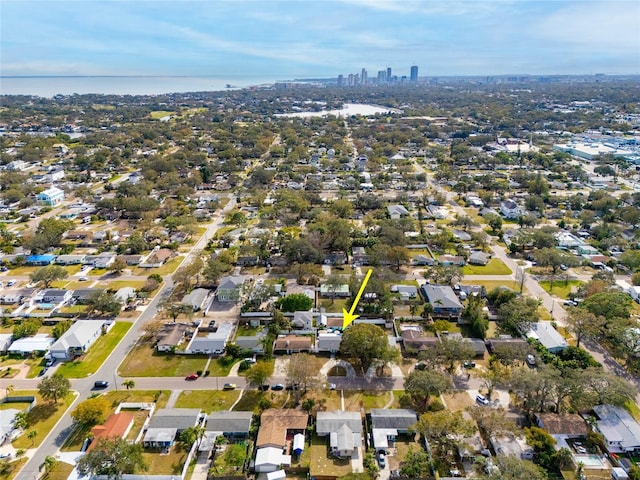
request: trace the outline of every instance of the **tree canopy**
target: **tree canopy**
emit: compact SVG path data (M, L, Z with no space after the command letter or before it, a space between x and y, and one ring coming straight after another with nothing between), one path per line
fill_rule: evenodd
M361 323L363 324L353 324L344 331L340 348L340 352L347 357L364 373L373 365L383 365L397 358L398 351L389 346L387 335L384 330L375 325Z

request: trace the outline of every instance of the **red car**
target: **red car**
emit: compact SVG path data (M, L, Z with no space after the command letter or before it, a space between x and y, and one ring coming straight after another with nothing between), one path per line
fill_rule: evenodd
M187 376L186 375L185 380L194 380L198 379L198 375L196 374L191 374Z

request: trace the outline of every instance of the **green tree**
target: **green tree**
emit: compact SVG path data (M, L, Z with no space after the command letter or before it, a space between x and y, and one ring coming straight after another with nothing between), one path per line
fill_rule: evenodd
M31 439L31 445L33 448L35 441L36 436L37 438L38 432L35 430L31 430L27 433L27 437L30 441Z
M332 274L327 279L324 283L327 289L331 295L331 303L333 306L336 294L336 293L339 288L346 283L343 276Z
M415 448L411 445L401 463L400 474L402 477L415 478L426 478L430 476L431 472L431 465L428 453L421 448Z
M127 380L126 380L121 384L128 390L135 388L135 381L131 379Z
M437 452L444 453L450 449L454 449L459 436L465 437L471 435L476 431L475 426L472 421L463 419L462 412L452 412L448 410L441 410L436 412L423 413L419 418L418 421L412 428L424 436L435 449Z
M460 281L463 276L462 268L454 265L439 265L428 269L423 276L435 284L442 285L452 285Z
M527 460L522 459L509 455L498 455L496 459L498 469L490 473L481 475L479 480L547 480L548 476L542 468Z
M19 323L14 325L12 334L14 340L21 338L35 335L38 331L42 325L42 320L35 318L30 319L24 319Z
M92 450L81 457L77 464L77 470L83 475L104 475L111 479L120 480L124 474L130 474L147 471L148 467L144 459L142 447L140 444L131 444L124 439L107 439L99 438L95 447Z
M109 271L119 275L120 274L125 270L128 266L126 262L120 258L116 258L114 262L107 268Z
M584 309L599 317L603 317L608 320L615 318L621 318L626 319L630 317L632 302L631 298L625 293L604 291L606 292L597 293L588 297L580 304L580 308Z
M564 265L568 267L579 265L579 260L573 255L554 248L542 248L534 253L534 256L539 266L551 268L552 274L550 281L550 290L552 290L554 278L557 274L561 266Z
M38 269L31 273L30 278L31 282L35 283L45 288L49 288L53 282L64 279L68 276L68 272L62 267L57 265L49 265Z
M77 422L84 425L94 425L103 423L106 419L110 412L110 403L103 397L96 397L94 398L90 398L80 403L71 413L72 418Z
M296 405L300 402L300 394L301 390L306 392L308 388L312 388L319 384L318 371L313 362L311 355L304 353L290 355L286 370L286 375L287 381L292 387L294 392Z
M280 309L285 312L306 311L310 310L313 305L313 300L304 294L291 294L286 296L280 300L279 305Z
M69 393L71 386L70 381L58 373L54 373L53 375L43 378L38 386L38 391L41 396L46 399L51 399L55 404L59 398L64 398Z
M247 372L245 377L248 385L255 388L260 388L267 383L272 374L272 368L270 364L263 362L259 362L250 368Z
M114 316L120 313L122 306L121 300L115 296L115 294L105 291L101 291L91 296L86 303L88 307L88 312L89 316L95 312L102 315L112 315Z
M496 214L488 213L490 214L485 215L484 218L494 234L497 234L502 228L503 222L502 217Z
M500 323L499 327L501 330L511 334L520 335L527 330L529 325L539 321L539 316L538 309L539 305L537 299L529 297L517 297L501 305L498 310L498 315L500 319Z
M70 328L73 323L71 320L61 320L57 322L56 323L53 329L53 334L54 338L58 339Z
M428 369L420 370L415 369L405 378L404 385L405 393L411 401L415 409L420 412L426 411L432 396L450 392L453 388L452 380L447 376L440 372Z
M201 442L205 435L206 431L205 427L199 425L187 428L181 432L179 437L180 441L183 445L185 450L189 450L194 443L197 443L197 448L199 448Z
M384 365L394 360L398 357L398 351L389 346L387 335L384 330L374 324L351 324L343 333L340 349L341 354L350 359L363 374L373 365L380 366Z
M15 414L14 419L14 426L16 429L20 429L22 430L26 429L29 425L28 418L28 413L23 411Z

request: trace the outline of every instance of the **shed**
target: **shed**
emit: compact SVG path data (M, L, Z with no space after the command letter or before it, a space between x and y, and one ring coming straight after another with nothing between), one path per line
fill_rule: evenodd
M304 434L299 433L294 435L293 444L293 451L296 455L300 455L304 449L305 445L305 438Z

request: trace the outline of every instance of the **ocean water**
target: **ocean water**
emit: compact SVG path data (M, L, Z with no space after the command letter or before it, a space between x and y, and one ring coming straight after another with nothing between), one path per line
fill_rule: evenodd
M53 76L49 77L0 77L0 95L32 95L49 98L59 94L67 95L76 94L104 94L135 95L176 93L226 90L228 84L235 88L242 88L254 86L269 85L277 82L275 78L242 76L232 77L202 76L74 76L62 77Z

